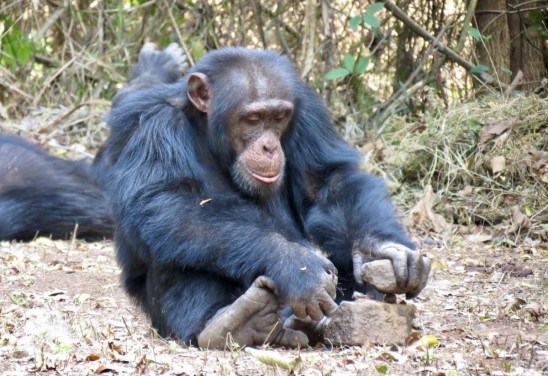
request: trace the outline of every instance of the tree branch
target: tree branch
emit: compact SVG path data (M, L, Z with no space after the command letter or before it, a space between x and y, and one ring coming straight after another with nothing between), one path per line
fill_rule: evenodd
M441 42L436 40L436 38L428 32L417 23L409 17L396 5L392 1L383 1L386 7L395 17L401 21L414 32L425 39L431 41L436 49L450 60L465 68L469 73L475 66L471 63L463 58L454 51ZM483 81L487 83L493 82L494 80L489 74L482 72L484 73L471 73L478 77Z
M468 29L472 19L475 13L475 9L477 4L477 0L470 0L468 7L467 12L462 25L462 30L456 47L455 50L457 53L461 51L464 46L468 33Z

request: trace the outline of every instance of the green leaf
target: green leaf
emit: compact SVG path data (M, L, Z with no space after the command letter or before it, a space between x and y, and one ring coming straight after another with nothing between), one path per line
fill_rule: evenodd
M378 373L384 375L388 373L388 367L385 365L379 365L375 367L377 368L376 369Z
M353 70L355 63L355 59L352 55L346 54L343 59L343 65L347 70L351 72Z
M350 19L350 26L353 31L355 31L359 25L360 25L362 21L362 17L360 16L355 16Z
M469 27L467 31L468 35L469 35L474 39L478 41L481 40L481 34L478 29L473 27Z
M548 19L548 13L545 13L539 10L531 10L533 11L529 11L527 16L531 22L531 24L541 24L543 21Z
M487 41L488 41L492 39L492 35L485 35L483 36L486 42Z
M357 61L354 67L354 72L359 75L363 74L367 69L369 64L370 59L367 57L360 56Z
M192 41L191 48L191 53L193 57L194 61L195 61L199 60L201 56L203 56L206 52L206 50L204 44L198 39L194 39L196 40Z
M0 23L4 23L5 32L0 39L0 51L3 51L0 55L0 64L8 66L10 68L15 68L23 66L30 62L33 52L36 46L29 37L22 32L12 20L0 14Z
M500 67L500 71L503 73L511 76L512 75L512 71L509 69L505 67Z
M326 74L324 78L327 80L333 80L337 79L342 78L350 74L350 71L345 68L337 68L333 69L327 73Z
M482 65L476 65L478 66L474 66L470 71L470 73L475 74L484 73L489 71L490 69L489 67Z
M375 2L377 3L372 4L366 9L366 13L374 14L384 9L384 3L380 2Z
M373 28L377 28L380 27L380 22L379 18L374 15L383 9L384 9L384 3L381 3L377 2L375 3L370 5L366 10L363 17L364 22L369 25Z
M374 28L376 28L380 27L380 22L379 18L372 14L366 12L364 15L364 22Z

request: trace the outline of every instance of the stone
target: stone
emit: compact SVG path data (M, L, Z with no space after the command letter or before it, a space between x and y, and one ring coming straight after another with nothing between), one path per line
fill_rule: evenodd
M354 301L342 301L339 307L339 313L325 324L324 339L324 344L337 346L344 345L361 345L371 341L380 344L404 344L406 339L410 334L412 327L412 323L415 316L416 308L413 304L392 304L366 299L361 299Z
M385 293L393 293L397 291L397 283L395 274L391 260L377 260L369 262L363 264L361 268L362 277L366 283L373 285L378 291Z

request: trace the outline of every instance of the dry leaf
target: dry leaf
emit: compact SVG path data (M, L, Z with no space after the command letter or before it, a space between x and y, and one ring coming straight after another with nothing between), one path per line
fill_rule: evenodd
M467 242L476 243L483 243L488 242L493 239L493 235L487 234L469 234L471 235L467 235L464 237Z
M528 153L524 160L525 164L529 170L534 174L538 176L543 183L548 183L548 152L546 151L533 150Z
M85 359L87 361L95 361L100 359L101 357L100 355L93 353L88 355L87 355Z
M503 171L505 169L505 165L506 161L504 156L496 156L491 159L491 169L493 174L496 174Z
M115 370L106 366L102 365L95 370L95 374L100 374L109 372L110 373L114 373L116 374L119 373Z
M433 208L436 196L433 192L431 185L428 185L425 189L424 195L423 197L410 212L410 219L414 225L428 228L432 228L436 232L445 232L452 227L445 221L444 217L438 214L434 213Z
M522 212L520 206L513 206L512 209L512 225L508 232L512 233L516 233L523 230L528 230L531 226L531 222L527 216Z
M513 125L514 119L509 119L507 120L492 124L489 124L483 127L480 133L480 140L479 145L482 146L488 142L501 135Z
M276 366L290 371L293 370L300 364L301 360L300 356L297 356L292 359L288 359L281 356L278 352L274 351L261 350L250 348L249 347L244 350L251 355L256 359L265 364L271 366Z

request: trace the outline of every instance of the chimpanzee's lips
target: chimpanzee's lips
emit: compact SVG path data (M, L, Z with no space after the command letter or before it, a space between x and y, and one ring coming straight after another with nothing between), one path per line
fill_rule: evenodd
M272 176L264 176L256 173L250 170L250 174L251 173L253 177L262 182L268 184L272 184L276 182L279 178L280 177L280 173L277 174Z

